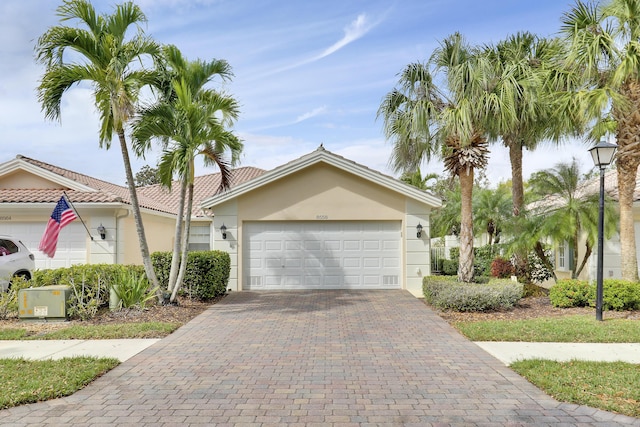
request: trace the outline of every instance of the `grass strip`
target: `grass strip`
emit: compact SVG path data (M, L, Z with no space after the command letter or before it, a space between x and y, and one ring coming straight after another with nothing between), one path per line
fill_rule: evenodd
M596 321L594 317L581 315L563 317L514 320L479 321L473 322L455 322L453 326L469 339L473 341L505 341L528 342L571 342L582 343L586 342L597 343L631 343L640 342L640 324L637 320L619 319L611 319L603 321Z
M67 396L72 394L119 364L119 360L113 358L73 357L56 360L27 360L22 358L10 359L0 359L0 409Z
M640 417L640 370L638 365L621 362L591 362L581 361L559 362L546 360L535 359L514 362L510 367L538 387L557 400L592 407L633 417Z
M168 335L180 327L180 323L154 322L147 322L143 323L135 323L81 326L77 325L35 336L29 337L29 339L55 340L72 339L122 339L145 338L160 338Z
M56 330L37 334L38 335L29 335L25 329L4 329L0 330L0 340L54 340L77 339L124 339L147 338L162 338L170 334L180 327L181 323L165 322L147 322L143 323L132 323L97 325L79 325L71 326Z

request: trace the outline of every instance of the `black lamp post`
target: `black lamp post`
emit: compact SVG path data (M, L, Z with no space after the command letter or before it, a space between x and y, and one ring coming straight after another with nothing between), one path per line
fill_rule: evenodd
M595 166L600 168L600 184L599 207L598 234L597 280L596 297L596 320L602 321L603 299L603 252L604 240L603 236L604 232L604 180L606 168L612 161L618 145L601 141L588 151L591 153Z

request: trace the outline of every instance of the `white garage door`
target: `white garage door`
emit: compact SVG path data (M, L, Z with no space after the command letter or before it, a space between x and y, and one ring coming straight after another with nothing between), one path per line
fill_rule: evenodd
M244 239L243 261L244 265L244 289L264 290L286 289L400 289L401 257L401 223L392 221L329 221L301 222L246 222L243 227Z
M57 249L54 257L51 259L38 250L38 247L46 226L46 222L38 223L22 222L4 223L0 223L0 234L6 234L17 238L23 242L34 255L37 269L44 269L66 267L76 264L82 264L86 263L86 240L87 232L81 223L76 220L61 229L58 240Z

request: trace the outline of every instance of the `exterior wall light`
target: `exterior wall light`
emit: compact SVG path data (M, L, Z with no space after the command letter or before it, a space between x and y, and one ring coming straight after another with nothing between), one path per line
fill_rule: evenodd
M101 224L97 227L97 232L98 232L102 240L104 240L106 237L106 231L105 227Z
M419 223L416 227L417 233L417 238L421 238L422 230L423 230L423 226Z
M227 237L227 235L226 230L227 232L227 227L223 224L220 228L221 236L222 234L222 239L226 239Z

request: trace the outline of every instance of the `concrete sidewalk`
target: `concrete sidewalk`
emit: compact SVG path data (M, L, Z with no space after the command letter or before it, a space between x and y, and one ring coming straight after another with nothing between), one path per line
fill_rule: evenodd
M36 360L55 359L77 356L109 357L118 358L122 363L160 340L158 339L107 339L105 340L31 340L27 341L5 340L0 340L0 358L21 358Z
M508 366L515 361L526 359L543 359L561 361L578 360L611 362L618 361L640 364L640 343L621 344L615 343L542 343L520 342L474 342L481 348ZM56 340L0 341L0 358L15 358L22 357L35 360L58 359L66 357L79 356L111 357L124 361L159 341L159 339L110 339L106 340Z
M640 365L640 343L559 343L537 342L474 342L481 348L501 361L507 366L518 360L533 359L543 359L561 361L577 360L610 362L621 361Z

